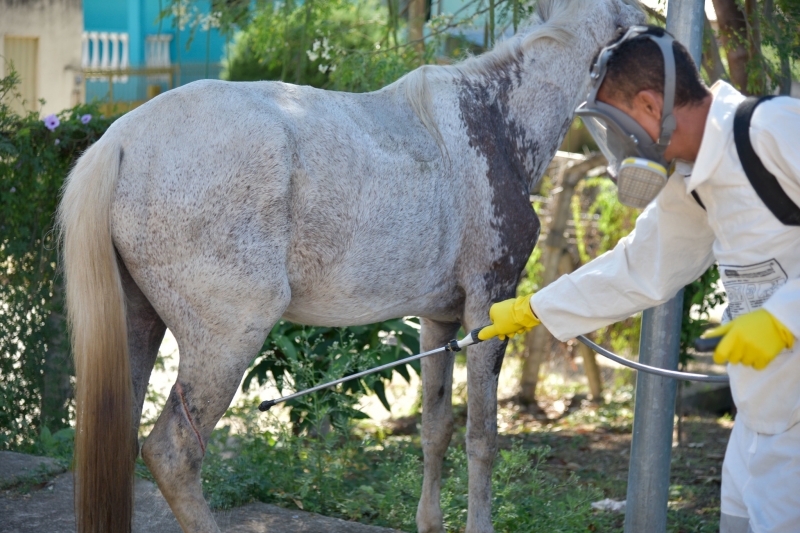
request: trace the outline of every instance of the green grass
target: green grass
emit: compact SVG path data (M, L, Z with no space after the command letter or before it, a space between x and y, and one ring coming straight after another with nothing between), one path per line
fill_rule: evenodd
M209 446L203 470L203 480L206 497L213 508L224 509L254 501L262 501L375 525L391 527L411 532L416 530L414 520L422 482L422 460L419 448L409 439L388 439L380 443L370 440L343 439L333 433L317 439L301 438L285 433L232 435L224 429L217 432ZM600 527L605 520L591 510L590 503L603 497L598 489L580 482L574 475L565 479L547 473L540 469L549 452L548 447L526 447L520 439L509 449L499 451L493 475L493 518L496 532L584 532L589 527ZM468 478L466 454L462 446L452 446L445 460L445 477L442 487L442 507L446 529L453 532L464 531L466 519Z

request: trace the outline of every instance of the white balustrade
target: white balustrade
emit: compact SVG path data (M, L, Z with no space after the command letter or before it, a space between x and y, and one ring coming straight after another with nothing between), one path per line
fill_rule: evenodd
M92 71L126 71L130 66L129 56L130 52L128 33L91 31L82 33L82 68ZM173 38L173 34L157 34L145 36L145 63L148 68L162 68L171 66L170 47ZM170 76L166 74L152 76L147 77L152 82L170 81ZM97 74L89 76L89 80L109 80L109 73ZM128 76L112 75L114 83L124 83L128 82Z
M88 37L91 41L90 60L88 66L93 69L98 69L100 65L99 40L99 36L98 32L88 32ZM84 31L84 39L87 35Z
M82 32L82 67L91 70L126 70L129 66L129 33L111 32L93 32ZM113 82L125 83L128 81L128 76L114 76ZM91 80L108 80L108 76L91 76Z
M106 70L109 68L110 60L109 32L99 32L99 39L102 44L100 51L100 69Z
M119 34L115 33L108 33L108 42L109 46L108 48L110 56L110 61L109 68L112 70L118 70L120 65L119 54Z
M154 34L145 36L145 58L146 66L150 68L167 68L171 66L170 51L170 45L173 38L173 34ZM166 74L148 76L148 83L155 84L172 83L170 75Z
M123 70L127 69L129 65L129 35L126 33L119 33L119 39L121 44L121 48L120 69Z
M173 34L156 34L154 35L147 35L145 39L146 43L145 55L146 65L149 67L168 67L171 65L170 54L170 44L173 38Z

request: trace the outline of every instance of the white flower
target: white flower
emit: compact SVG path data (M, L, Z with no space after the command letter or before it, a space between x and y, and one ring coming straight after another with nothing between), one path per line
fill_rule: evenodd
M306 51L309 60L313 62L317 60L319 56L319 54L311 51L311 50Z
M326 73L328 69L328 66L320 64L318 68L321 73Z

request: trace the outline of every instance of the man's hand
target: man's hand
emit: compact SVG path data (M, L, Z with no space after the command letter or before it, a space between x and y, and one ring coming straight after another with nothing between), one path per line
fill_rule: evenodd
M530 305L531 294L513 299L502 301L491 306L489 313L492 324L482 329L477 336L482 340L487 340L496 336L501 340L528 331L541 322L534 314Z
M792 348L795 340L793 335L785 326L766 310L760 309L740 316L728 323L704 333L703 338L725 336L714 351L714 360L718 365L726 362L751 366L757 370L764 369L784 348Z

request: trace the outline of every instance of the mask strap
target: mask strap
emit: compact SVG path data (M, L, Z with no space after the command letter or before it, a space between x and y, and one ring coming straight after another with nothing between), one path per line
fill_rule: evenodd
M672 134L676 128L676 121L673 114L676 78L676 71L673 47L673 39L667 34L661 37L657 37L653 35L646 35L658 44L662 52L665 70L663 102L660 137L657 144L665 151L671 139Z
M607 72L606 64L618 47L625 42L642 34L649 29L645 26L631 26L621 38L614 43L603 48L599 53L596 61L591 70L590 76L592 80L592 88L590 94L587 99L588 102L595 102L597 94Z

